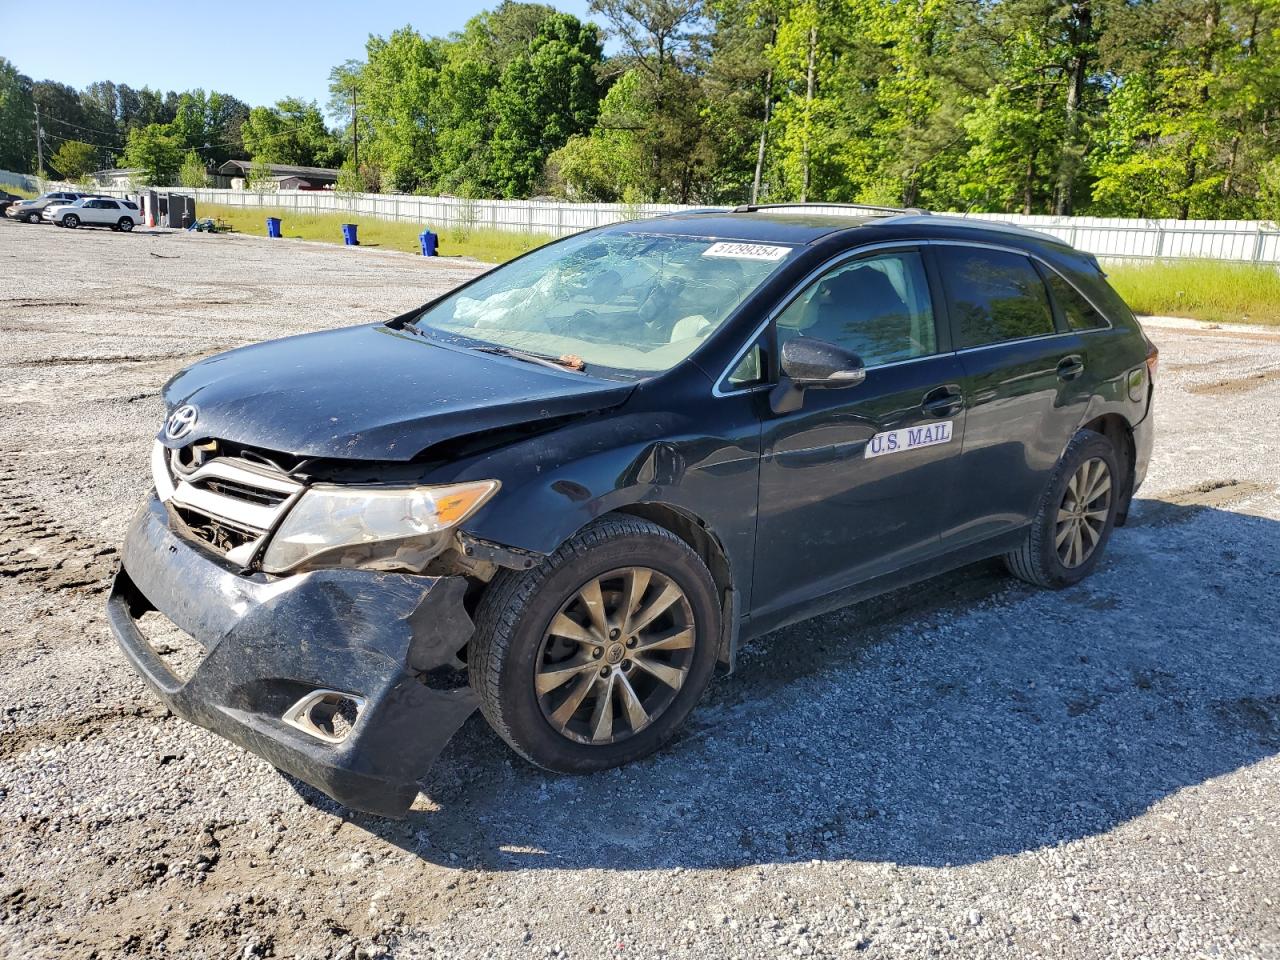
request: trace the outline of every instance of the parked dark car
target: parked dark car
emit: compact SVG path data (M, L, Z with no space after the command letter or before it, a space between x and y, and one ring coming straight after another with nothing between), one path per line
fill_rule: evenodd
M129 658L174 712L223 735L354 808L403 815L433 758L475 706L519 754L550 771L588 772L629 762L657 750L689 715L717 669L730 671L742 643L773 629L983 558L1002 556L1015 576L1049 589L1072 586L1095 569L1148 466L1156 352L1093 258L1044 235L992 223L893 211L832 216L794 207L688 214L605 227L550 244L389 322L294 337L219 354L179 373L164 388L169 417L153 448L155 490L131 521L109 605L112 626ZM193 672L173 669L139 629L138 618L157 609L202 646Z
M22 201L22 197L0 189L0 215L3 215L6 210L14 203Z
M31 200L19 200L8 207L3 213L7 216L30 224L39 223L44 209L49 206L73 203L88 194L78 192L60 191L53 191L42 194L38 197Z

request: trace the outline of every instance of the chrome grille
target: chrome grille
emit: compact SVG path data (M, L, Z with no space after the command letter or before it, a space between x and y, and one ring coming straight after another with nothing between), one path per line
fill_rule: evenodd
M170 451L157 441L153 447L152 470L158 496L176 512L190 535L223 553L233 562L246 563L252 558L263 538L304 489L302 484L261 464L233 456L216 457L191 466L183 466L176 451Z

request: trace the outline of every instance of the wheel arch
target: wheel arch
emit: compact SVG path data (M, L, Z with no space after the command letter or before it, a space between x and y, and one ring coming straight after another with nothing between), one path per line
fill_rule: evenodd
M735 662L739 632L739 593L735 587L729 554L721 540L702 518L687 510L665 502L653 501L638 501L618 507L606 515L629 515L650 521L674 534L691 547L707 567L716 586L722 617L718 656L719 667L726 672L732 671Z
M1116 513L1115 526L1120 527L1125 525L1134 487L1134 471L1136 460L1136 447L1131 426L1122 415L1112 412L1097 417L1081 425L1081 429L1099 433L1108 439L1116 452L1123 470L1120 487L1121 491L1121 501Z

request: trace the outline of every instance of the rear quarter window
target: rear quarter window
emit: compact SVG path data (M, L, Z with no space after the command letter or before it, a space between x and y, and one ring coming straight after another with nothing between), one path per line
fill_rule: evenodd
M1106 319L1078 289L1051 268L1045 267L1043 271L1052 296L1062 313L1070 330L1075 331L1083 331L1108 328L1110 325Z
M1063 275L1088 296L1098 307L1112 325L1133 329L1138 326L1134 313L1109 283L1100 268L1092 260L1081 257L1073 257L1060 262L1054 262L1054 267L1061 270Z

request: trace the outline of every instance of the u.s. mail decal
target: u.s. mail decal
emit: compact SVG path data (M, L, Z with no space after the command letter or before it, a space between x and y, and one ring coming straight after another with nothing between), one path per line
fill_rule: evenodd
M864 453L864 458L871 458L949 442L952 438L952 421L948 420L926 425L905 428L875 434L867 443Z

